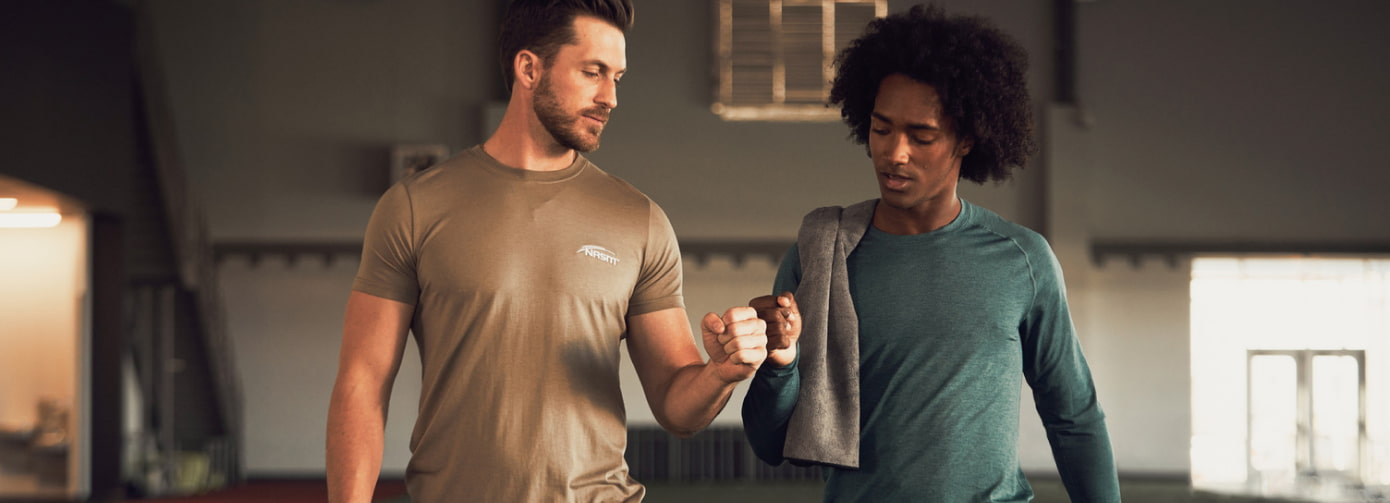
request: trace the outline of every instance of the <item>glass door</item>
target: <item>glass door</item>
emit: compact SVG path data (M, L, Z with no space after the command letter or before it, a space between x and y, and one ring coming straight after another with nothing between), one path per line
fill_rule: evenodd
M1249 483L1265 494L1292 491L1300 465L1298 457L1300 404L1297 359L1291 354L1251 354L1249 358L1248 401L1249 421L1248 454Z
M1366 442L1365 377L1364 350L1250 350L1248 354L1248 483L1261 494L1293 494L1318 486L1342 486L1359 484L1362 479L1361 469Z
M1359 480L1364 432L1364 379L1360 351L1344 354L1312 354L1311 359L1311 427L1311 472L1323 476L1335 475L1341 478Z

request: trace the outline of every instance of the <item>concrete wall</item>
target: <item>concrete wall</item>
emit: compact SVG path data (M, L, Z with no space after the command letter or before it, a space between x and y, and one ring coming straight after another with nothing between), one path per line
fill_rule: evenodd
M1390 84L1390 68L1381 62L1390 37L1377 21L1390 13L1390 4L1372 0L1314 4L1291 1L1248 1L1214 2L1190 1L1094 2L1080 4L1080 88L1094 154L1089 177L1087 222L1095 238L1210 239L1269 241L1334 241L1385 240L1390 228L1381 216L1390 213L1390 202L1379 195L1390 182L1390 171L1384 170L1387 147L1380 134L1390 128L1390 101L1383 92Z

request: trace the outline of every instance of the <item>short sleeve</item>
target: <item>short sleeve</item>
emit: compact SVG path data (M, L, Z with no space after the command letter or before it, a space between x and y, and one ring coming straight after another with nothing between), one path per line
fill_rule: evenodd
M412 202L408 191L404 184L396 184L380 198L370 219L364 237L361 263L353 285L353 290L413 305L417 302L419 295L419 285L416 267L416 242L413 235L414 225Z
M672 227L666 215L657 204L649 201L648 238L643 254L641 269L629 305L628 315L632 316L672 308L684 308L682 293L682 263L678 244Z

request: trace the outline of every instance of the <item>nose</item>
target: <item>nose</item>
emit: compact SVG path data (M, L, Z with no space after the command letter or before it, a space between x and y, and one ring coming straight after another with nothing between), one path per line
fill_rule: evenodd
M617 83L612 80L606 80L600 86L599 91L594 100L596 104L598 104L610 110L616 108L617 104Z
M909 163L910 159L910 144L906 134L893 134L890 140L887 152L888 158L894 165L904 165Z

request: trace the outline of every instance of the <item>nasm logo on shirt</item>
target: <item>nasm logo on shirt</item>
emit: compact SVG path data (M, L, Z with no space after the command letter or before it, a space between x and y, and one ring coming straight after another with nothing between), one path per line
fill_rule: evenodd
M581 254L601 261L611 265L617 265L619 260L614 252L600 246L594 245L584 245L574 253Z

